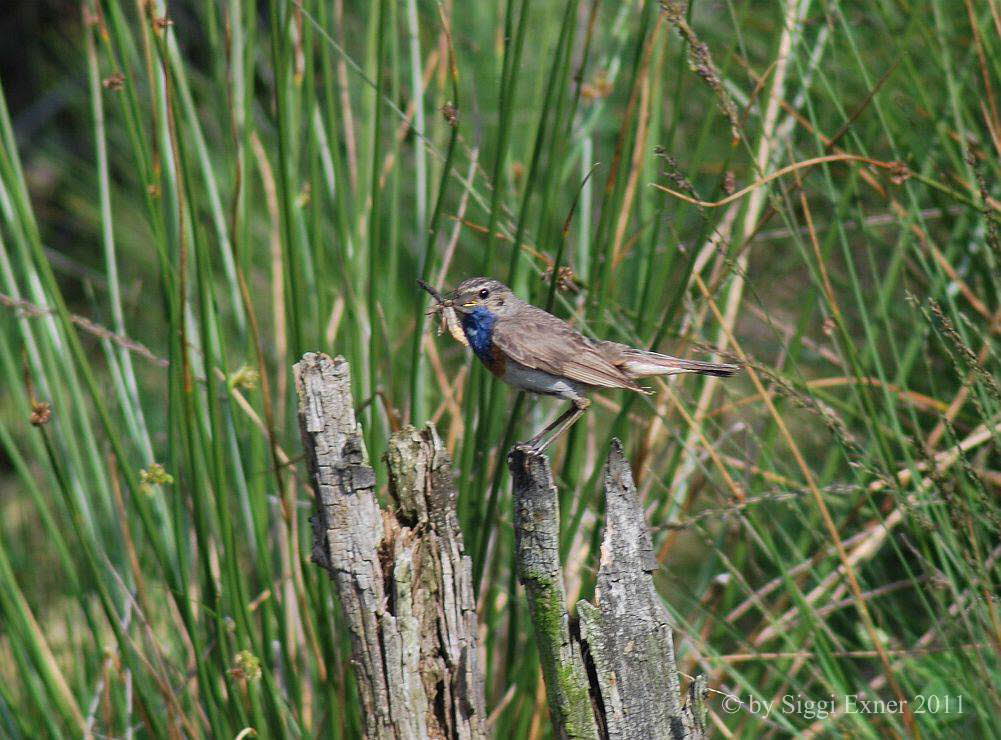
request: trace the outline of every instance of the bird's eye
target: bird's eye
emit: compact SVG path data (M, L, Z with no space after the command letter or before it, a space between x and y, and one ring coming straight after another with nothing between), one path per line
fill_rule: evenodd
M479 295L480 299L484 299L484 300L488 298L490 294L490 292L488 289L484 288L479 291Z

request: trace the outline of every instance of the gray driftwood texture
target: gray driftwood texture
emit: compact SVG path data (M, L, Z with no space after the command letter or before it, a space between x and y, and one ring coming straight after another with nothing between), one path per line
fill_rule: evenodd
M330 573L351 631L353 656L363 708L366 733L368 738L482 738L485 732L482 683L477 666L476 619L470 560L465 554L455 514L455 491L448 454L434 429L405 429L391 437L387 457L391 491L396 503L395 511L381 511L375 497L375 474L367 459L360 428L354 416L348 362L319 353L307 353L294 368L302 438L318 500L318 513L313 519L313 560Z
M553 726L563 738L599 738L595 713L592 708L588 677L578 641L572 638L565 589L559 555L559 515L558 496L547 457L527 454L516 448L510 455L508 460L513 480L515 516L516 555L519 579L526 591L543 673Z
M683 702L668 615L654 587L652 574L657 566L629 466L616 439L605 467L606 518L594 604L582 601L576 604L580 622L579 636L571 630L559 556L559 517L557 493L547 459L514 450L508 460L514 483L516 543L519 577L526 590L546 685L552 721L560 738L700 738L705 736L705 682L695 680Z

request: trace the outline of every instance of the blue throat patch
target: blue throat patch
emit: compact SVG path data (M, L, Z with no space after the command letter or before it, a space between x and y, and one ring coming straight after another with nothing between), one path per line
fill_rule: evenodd
M476 308L472 313L462 314L462 326L467 339L473 350L480 360L489 365L491 361L491 353L493 328L496 321L496 316L483 306Z

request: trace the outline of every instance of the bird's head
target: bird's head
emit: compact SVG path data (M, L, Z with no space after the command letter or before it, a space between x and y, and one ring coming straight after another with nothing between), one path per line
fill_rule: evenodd
M478 277L465 280L451 293L446 296L446 300L454 310L462 314L472 313L479 308L484 308L496 315L502 316L513 309L518 301L511 290L497 280L483 277Z

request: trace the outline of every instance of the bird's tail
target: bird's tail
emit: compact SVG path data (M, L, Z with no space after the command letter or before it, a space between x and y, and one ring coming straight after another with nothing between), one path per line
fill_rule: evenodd
M741 369L740 365L725 363L716 363L688 360L653 352L629 348L622 352L620 359L616 364L628 375L633 378L637 378L661 375L671 375L685 373L693 373L723 377L729 377Z

